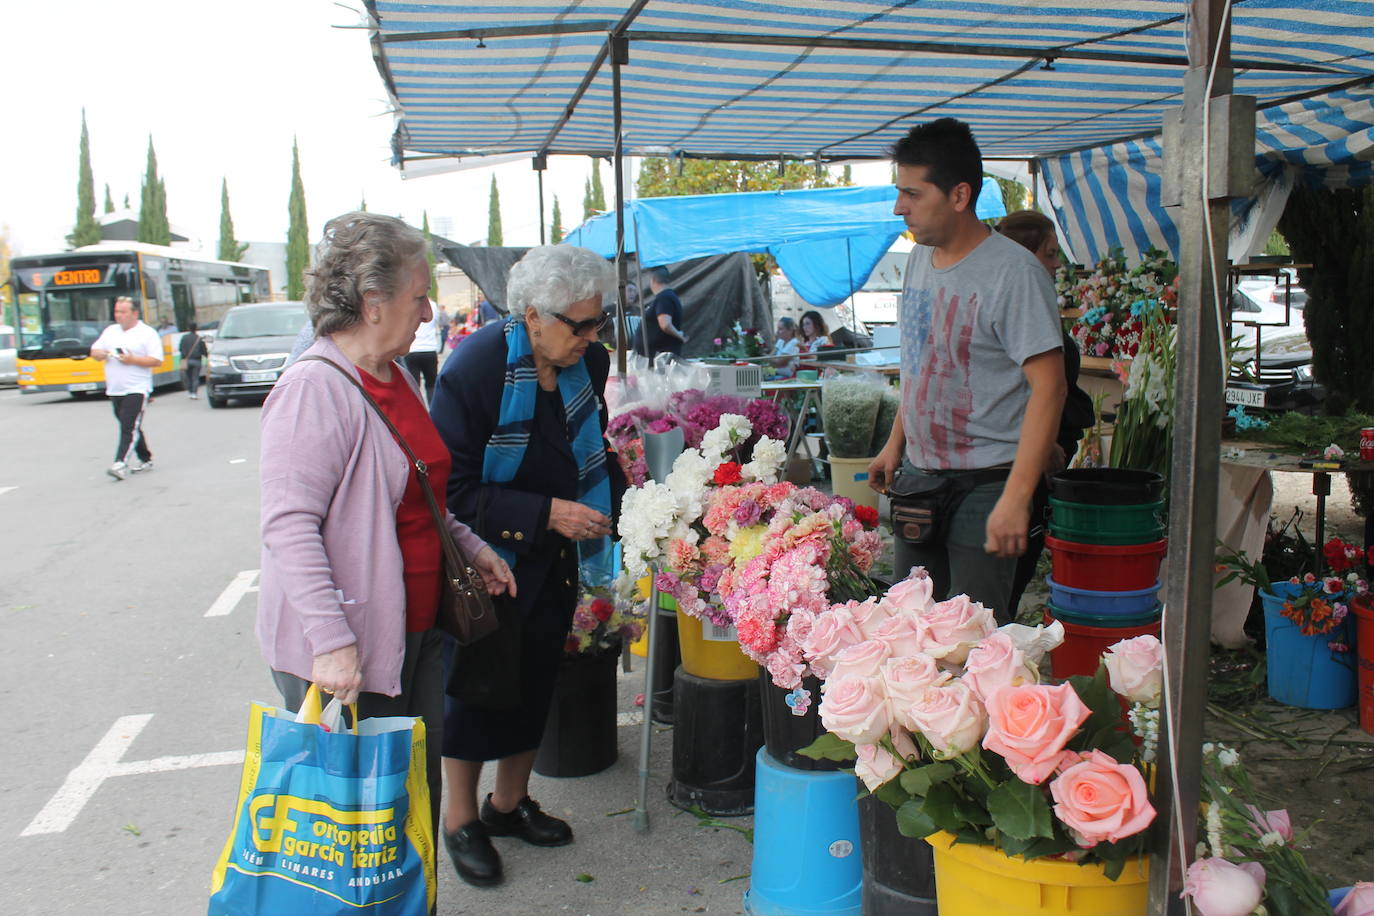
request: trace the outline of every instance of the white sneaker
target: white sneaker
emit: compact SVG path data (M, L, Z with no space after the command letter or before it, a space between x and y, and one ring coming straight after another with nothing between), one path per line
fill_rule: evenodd
M136 473L153 469L153 460L150 458L149 460L140 462L134 465L130 469L131 472Z
M127 478L128 474L127 465L123 462L115 462L106 471L107 475L116 480L123 480Z
M189 396L190 399L198 399L198 395L195 393L191 393Z

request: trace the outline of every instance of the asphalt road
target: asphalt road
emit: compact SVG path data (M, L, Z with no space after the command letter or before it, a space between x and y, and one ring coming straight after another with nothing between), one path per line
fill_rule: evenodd
M238 405L216 411L178 391L158 395L144 423L157 467L119 483L106 476L118 430L107 401L0 391L0 707L10 712L0 755L0 796L9 815L0 826L0 910L9 916L72 914L204 914L210 873L231 823L249 702L277 699L253 636L254 572L258 567L258 406ZM570 819L578 841L549 851L499 839L508 877L503 887L478 891L459 882L441 852L439 914L740 914L753 849L741 833L705 825L665 804L663 789L669 777L672 730L657 730L651 773L651 831L637 834L628 811L636 800L639 727L631 723L620 729L621 760L602 774L568 781L535 777L533 793L548 810ZM631 718L642 677L621 675L621 711Z

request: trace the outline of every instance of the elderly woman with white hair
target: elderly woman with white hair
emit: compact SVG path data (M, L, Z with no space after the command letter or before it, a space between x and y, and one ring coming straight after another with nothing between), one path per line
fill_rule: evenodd
M453 459L447 499L453 512L496 548L512 567L518 589L498 639L516 644L503 652L471 646L457 651L450 685L442 755L448 791L443 838L462 880L486 887L502 881L501 861L489 838L512 835L539 846L560 846L573 840L569 824L545 813L529 796L529 778L546 720L556 673L577 600L580 574L604 563L611 554L612 511L625 487L617 461L608 459L604 394L610 359L597 334L608 320L602 304L614 275L605 259L584 248L563 245L534 247L511 269L506 293L510 319L483 326L450 355L440 375L431 413ZM484 761L499 760L493 792L478 806L477 789ZM471 683L474 676L503 682L501 687Z
M359 717L412 716L425 719L431 746L438 743L443 719L443 636L434 624L443 582L440 538L417 472L391 430L355 386L367 391L417 455L436 471L434 486L442 488L450 459L412 379L396 360L408 352L418 325L430 317L424 235L392 216L352 211L327 222L308 280L306 302L316 338L303 357L286 370L267 399L261 416L261 585L256 630L264 654L288 709L297 710L311 683L358 708ZM445 523L497 594L514 587L508 564L451 513ZM439 759L435 750L428 757L432 815L438 821Z

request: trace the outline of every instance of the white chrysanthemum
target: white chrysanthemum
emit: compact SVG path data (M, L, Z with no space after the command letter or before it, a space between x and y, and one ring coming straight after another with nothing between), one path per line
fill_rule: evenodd
M771 484L777 481L786 456L785 445L778 440L768 437L762 437L754 446L752 460L743 466L742 473L745 479L758 481Z
M620 530L627 568L633 573L642 572L642 568L661 555L663 546L679 515L679 504L670 488L653 481L648 481L642 486L628 490L623 500Z
M1224 748L1218 752L1218 761L1222 767L1227 768L1233 767L1239 763L1239 754L1236 750L1229 748Z
M698 498L713 475L719 460L713 461L701 452L693 448L681 453L675 461L672 470L664 482L680 500L685 499Z
M748 419L742 415L726 413L721 415L719 425L705 434L702 441L701 451L709 459L718 460L746 440L752 433L752 425Z

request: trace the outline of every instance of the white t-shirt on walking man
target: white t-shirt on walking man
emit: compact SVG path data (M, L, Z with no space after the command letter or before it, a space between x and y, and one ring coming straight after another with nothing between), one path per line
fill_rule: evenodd
M113 357L117 348L136 356L156 357L160 362L164 357L162 339L152 327L140 320L131 328L126 331L117 323L109 325L95 342L92 348L105 350L112 355L105 363L105 382L107 395L149 394L152 390L153 368L124 363Z

